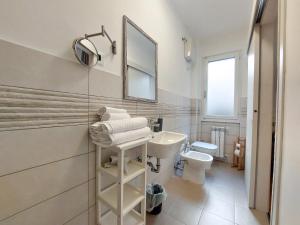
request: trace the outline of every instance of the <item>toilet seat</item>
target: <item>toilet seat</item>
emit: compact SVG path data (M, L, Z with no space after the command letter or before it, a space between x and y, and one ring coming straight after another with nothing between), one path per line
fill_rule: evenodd
M214 144L198 141L195 142L191 144L191 148L192 150L201 152L206 153L212 155L213 155L217 152L218 146Z

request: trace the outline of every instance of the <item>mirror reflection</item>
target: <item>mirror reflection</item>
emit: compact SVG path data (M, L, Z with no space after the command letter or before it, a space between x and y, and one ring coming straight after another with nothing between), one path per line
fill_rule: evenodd
M156 102L157 100L157 43L149 36L130 20L124 16L124 98L138 100Z
M98 60L100 60L100 56L99 56L96 48L94 44L88 39L84 38L79 38L81 39L76 39L73 43L73 49L76 57L82 65L89 66L89 67L93 66L97 64Z

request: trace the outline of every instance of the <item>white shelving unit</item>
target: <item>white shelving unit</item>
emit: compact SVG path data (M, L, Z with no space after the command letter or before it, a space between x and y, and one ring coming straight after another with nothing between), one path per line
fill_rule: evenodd
M98 145L96 154L97 176L96 174L97 206L97 221L98 225L145 225L146 213L146 178L147 156L147 143L150 138L144 138L111 147L109 148L118 153L118 165L107 168L102 167L101 155L102 147ZM142 163L133 160L127 164L127 173L124 173L124 164L125 152L135 148L140 146L142 154ZM114 177L116 181L116 183L109 187L101 191L101 177L102 173ZM138 188L128 183L138 176L142 176L142 187ZM102 216L101 205L101 201L111 208L109 212ZM135 207L140 204L141 204L140 210L141 212L136 211Z

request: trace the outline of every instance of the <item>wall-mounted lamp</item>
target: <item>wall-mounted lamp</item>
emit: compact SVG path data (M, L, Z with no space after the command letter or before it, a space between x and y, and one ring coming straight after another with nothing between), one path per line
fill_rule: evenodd
M110 42L112 46L112 53L115 55L117 52L116 45L116 41L113 41L108 34L105 29L103 25L101 26L102 30L100 33L89 34L85 34L85 37L82 37L75 39L72 46L76 57L81 64L91 67L97 64L98 61L101 61L101 56L98 52L96 47L93 42L88 39L91 37L100 36L107 37Z

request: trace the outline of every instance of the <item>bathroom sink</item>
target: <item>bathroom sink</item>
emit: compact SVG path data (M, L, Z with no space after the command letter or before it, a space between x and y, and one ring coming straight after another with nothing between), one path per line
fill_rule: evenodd
M148 142L148 155L151 156L158 158L166 158L173 152L179 151L182 144L186 138L186 134L164 131L158 133L154 133L154 137Z

